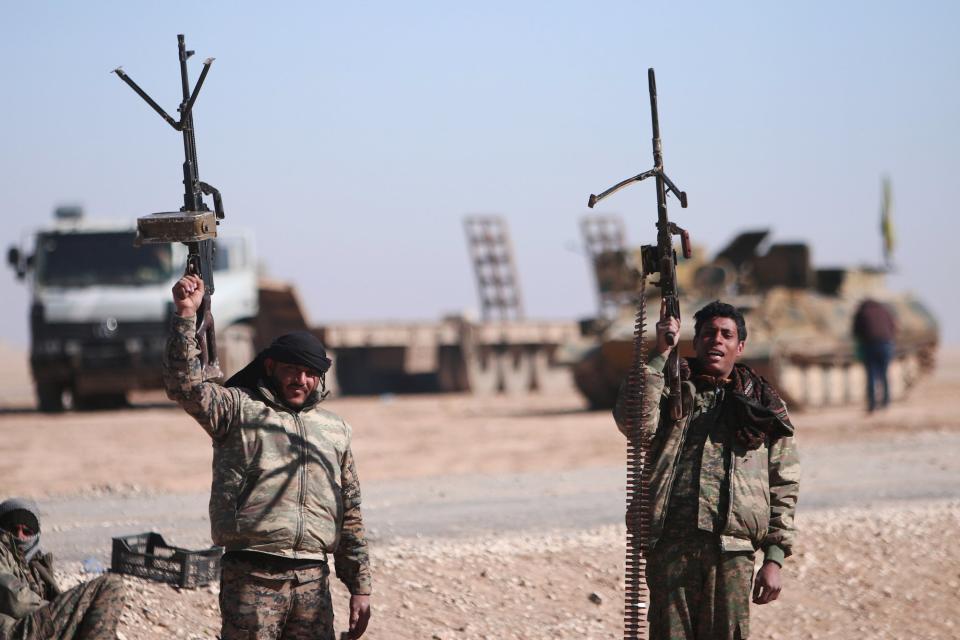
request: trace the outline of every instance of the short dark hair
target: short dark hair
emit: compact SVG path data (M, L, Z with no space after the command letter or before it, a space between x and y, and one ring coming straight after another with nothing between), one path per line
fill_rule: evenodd
M745 342L747 338L747 331L744 316L735 306L716 300L703 307L694 314L695 324L695 336L699 335L702 325L712 319L718 317L730 318L735 321L738 333L738 341Z

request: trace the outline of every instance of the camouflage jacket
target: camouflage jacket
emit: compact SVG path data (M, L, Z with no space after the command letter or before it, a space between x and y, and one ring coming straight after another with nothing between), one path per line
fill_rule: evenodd
M36 554L29 563L25 562L12 536L8 532L0 531L0 638L7 638L12 631L17 621L45 605L60 593L53 577L51 554Z
M646 400L652 409L643 428L654 431L651 450L653 468L650 475L651 545L655 546L663 534L672 497L678 476L693 477L699 485L692 490L695 497L694 518L697 529L719 533L721 548L725 551L750 551L763 548L766 558L782 564L785 557L791 555L795 534L794 517L799 488L800 463L794 436L765 437L756 448L748 448L732 436L741 425L733 424L742 413L732 409L740 400L732 394L725 394L715 389L698 391L692 382L686 381L682 384L684 417L677 421L671 420L663 402L666 397L663 358L655 358L646 367ZM678 468L684 449L685 440L694 421L706 421L697 425L707 431L699 458L700 466L696 473L686 474ZM624 410L625 388L622 386L614 416L621 431L625 433Z
M352 594L370 594L371 586L369 560L360 507L360 487L351 450L351 428L337 415L313 405L295 411L279 401L272 390L263 383L256 389L229 387L203 381L193 318L174 317L164 360L164 379L168 397L178 402L211 436L213 443L213 475L209 508L213 541L228 551L240 550L261 552L294 559L321 560L333 553L337 574Z

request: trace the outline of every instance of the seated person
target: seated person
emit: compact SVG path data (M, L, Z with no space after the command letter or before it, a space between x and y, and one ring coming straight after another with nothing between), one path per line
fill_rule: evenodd
M116 638L116 630L123 604L123 583L119 576L111 574L101 576L63 592L57 587L52 566L52 555L42 553L39 543L41 530L38 509L32 501L20 498L12 498L0 503L0 640L39 640L53 638L60 640L103 640Z

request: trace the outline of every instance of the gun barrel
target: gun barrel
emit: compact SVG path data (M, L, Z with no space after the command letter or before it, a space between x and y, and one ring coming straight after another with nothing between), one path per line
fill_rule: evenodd
M659 129L658 112L655 73L653 68L648 68L648 81L651 110L652 126L654 142L654 151L656 157L660 154L659 144L660 133Z
M178 34L178 49L181 77L182 92L183 98L183 103L189 102L190 92L186 61L193 52L187 52L185 45L185 38L183 34Z

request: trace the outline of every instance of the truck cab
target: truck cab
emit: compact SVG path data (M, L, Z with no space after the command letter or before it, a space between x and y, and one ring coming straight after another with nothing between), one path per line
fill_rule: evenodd
M184 245L154 244L135 247L136 228L130 223L87 220L77 207L57 209L54 224L31 233L26 242L30 249L10 248L7 261L30 289L30 363L36 390L37 406L41 411L54 412L64 409L64 396L70 397L76 409L122 405L129 390L162 388L161 363L173 307L170 292L186 264L187 249ZM224 345L235 345L249 339L252 353L252 323L258 312L256 263L249 234L218 238L214 264L215 286L213 305L219 338L224 333Z

